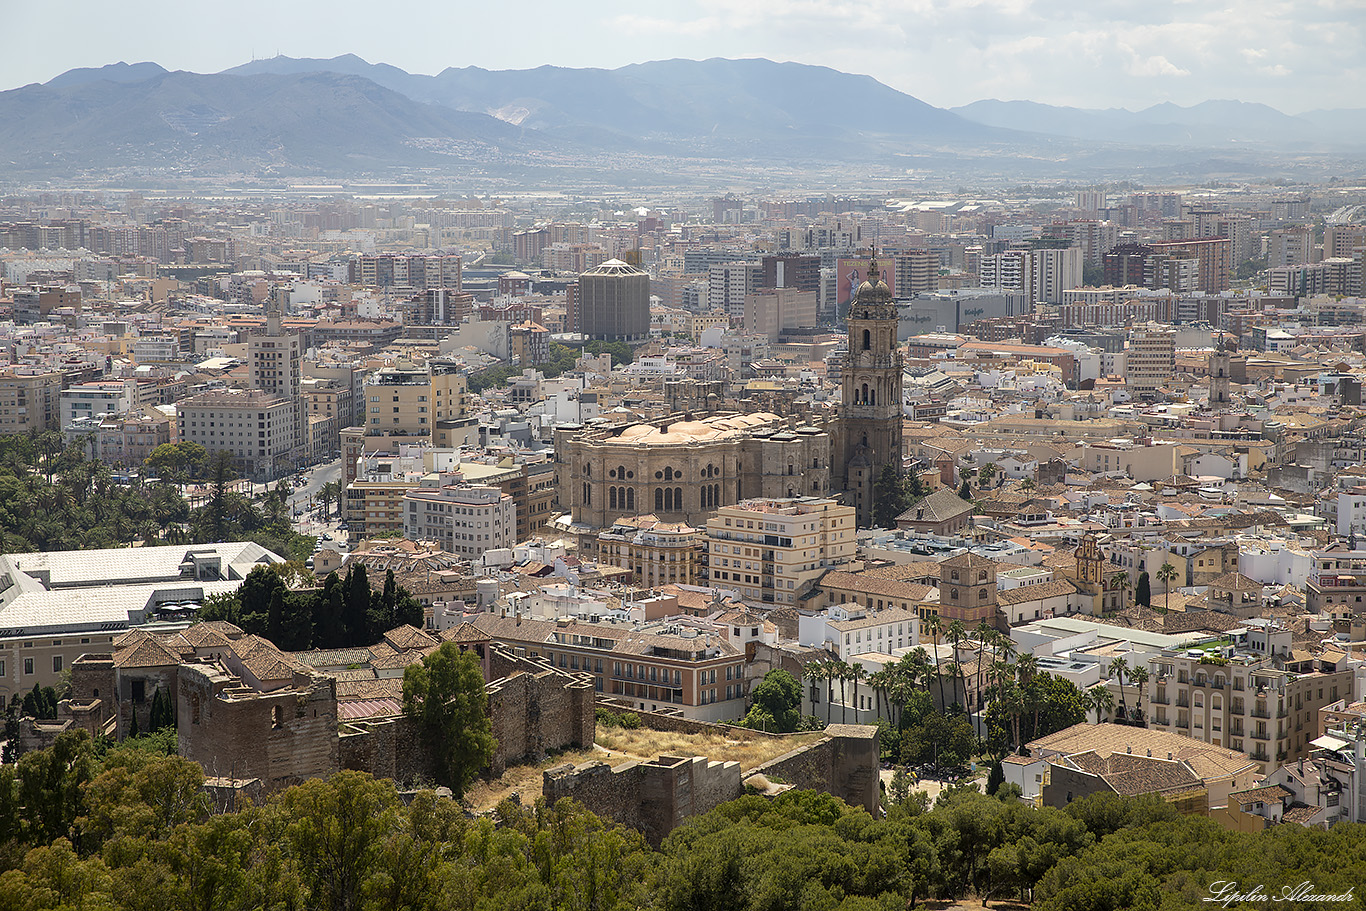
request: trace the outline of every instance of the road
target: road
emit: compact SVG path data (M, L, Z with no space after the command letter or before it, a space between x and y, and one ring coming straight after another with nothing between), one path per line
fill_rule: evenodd
M292 493L289 502L289 509L291 517L296 510L303 510L307 514L295 520L295 529L304 534L319 534L326 531L333 531L340 520L334 516L329 518L327 522L320 522L310 518L307 512L310 500L315 497L324 485L342 479L342 460L338 459L324 465L321 465L307 473L305 484ZM335 513L337 509L335 502L329 508Z

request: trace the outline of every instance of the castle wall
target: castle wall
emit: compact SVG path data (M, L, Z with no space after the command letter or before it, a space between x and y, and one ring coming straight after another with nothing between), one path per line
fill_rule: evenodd
M232 680L210 665L183 663L180 667L177 723L181 756L199 762L210 777L259 778L268 793L312 778L328 776L340 768L335 683L331 678L297 676L293 685L266 692L226 684Z
M876 816L879 810L880 793L879 782L880 759L878 730L873 725L832 724L825 729L826 737L815 743L780 756L752 770L749 775L762 775L774 782L780 781L800 790L817 790L832 794L853 806L861 806Z

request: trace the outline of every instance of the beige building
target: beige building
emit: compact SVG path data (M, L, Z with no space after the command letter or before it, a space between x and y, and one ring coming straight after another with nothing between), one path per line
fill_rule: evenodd
M744 303L744 329L747 334L766 336L770 342L776 342L783 330L815 327L817 323L817 291L799 291L794 288L765 288L746 295Z
M1268 621L1254 621L1230 631L1226 639L1187 649L1167 650L1150 659L1150 678L1147 685L1151 729L1176 733L1245 753L1266 771L1307 756L1318 730L1318 710L1351 693L1353 672L1345 668L1345 657L1340 651L1313 657L1291 651L1291 632Z
M236 469L242 476L260 480L272 480L293 470L292 454L301 451L303 443L298 437L296 401L256 391L221 390L204 393L181 401L177 406L177 428L180 439L202 445L211 455L219 450L232 453Z
M511 547L516 541L516 507L512 497L494 486L445 483L436 480L408 490L402 497L403 535L411 540L435 541L447 552L472 560L480 558L486 550Z
M792 604L804 590L829 569L849 563L855 555L855 509L828 498L805 497L788 499L755 499L720 508L706 524L706 545L710 578L713 586L736 589L745 600Z
M35 430L58 429L60 396L64 381L63 374L57 371L31 371L24 368L11 368L0 373L0 434L26 433Z
M683 523L666 523L651 515L619 518L612 526L598 534L598 558L602 562L632 570L635 583L652 587L673 583L688 585L700 583L703 548L702 536L698 529Z
M1132 332L1126 361L1127 384L1132 393L1139 395L1145 392L1151 392L1171 382L1175 375L1175 332L1168 327L1150 323L1147 327L1137 328Z
M663 520L701 526L719 508L753 497L779 498L829 495L831 439L826 431L815 426L790 424L788 420L766 411L749 414L722 412L691 421L677 415L647 423L581 427L556 427L555 436L560 508L570 511L573 521L591 528L605 528L620 518L651 512Z
M366 436L422 436L431 439L435 422L466 417L465 400L467 389L465 377L453 366L433 364L424 369L393 367L382 368L371 376L364 387Z

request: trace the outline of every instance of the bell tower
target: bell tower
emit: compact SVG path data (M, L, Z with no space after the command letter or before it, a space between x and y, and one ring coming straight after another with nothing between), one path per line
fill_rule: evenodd
M1214 350L1209 357L1208 363L1209 379L1209 404L1211 408L1230 403L1230 385L1231 357L1225 346L1222 333L1220 333Z
M873 513L873 489L877 476L888 463L900 472L901 468L903 410L902 395L903 356L897 346L898 314L896 304L874 256L870 263L867 278L858 288L848 315L848 349L844 359L837 458L844 469L845 502L855 507L858 526L870 527Z

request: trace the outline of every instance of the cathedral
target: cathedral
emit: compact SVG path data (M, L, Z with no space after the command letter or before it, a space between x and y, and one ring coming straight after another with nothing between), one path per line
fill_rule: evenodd
M874 488L878 475L887 464L901 471L903 412L902 392L903 358L897 344L898 312L891 292L874 258L869 267L868 278L858 287L848 314L848 350L842 366L842 404L832 452L832 480L842 478L845 502L855 508L859 527L871 527L874 507Z

